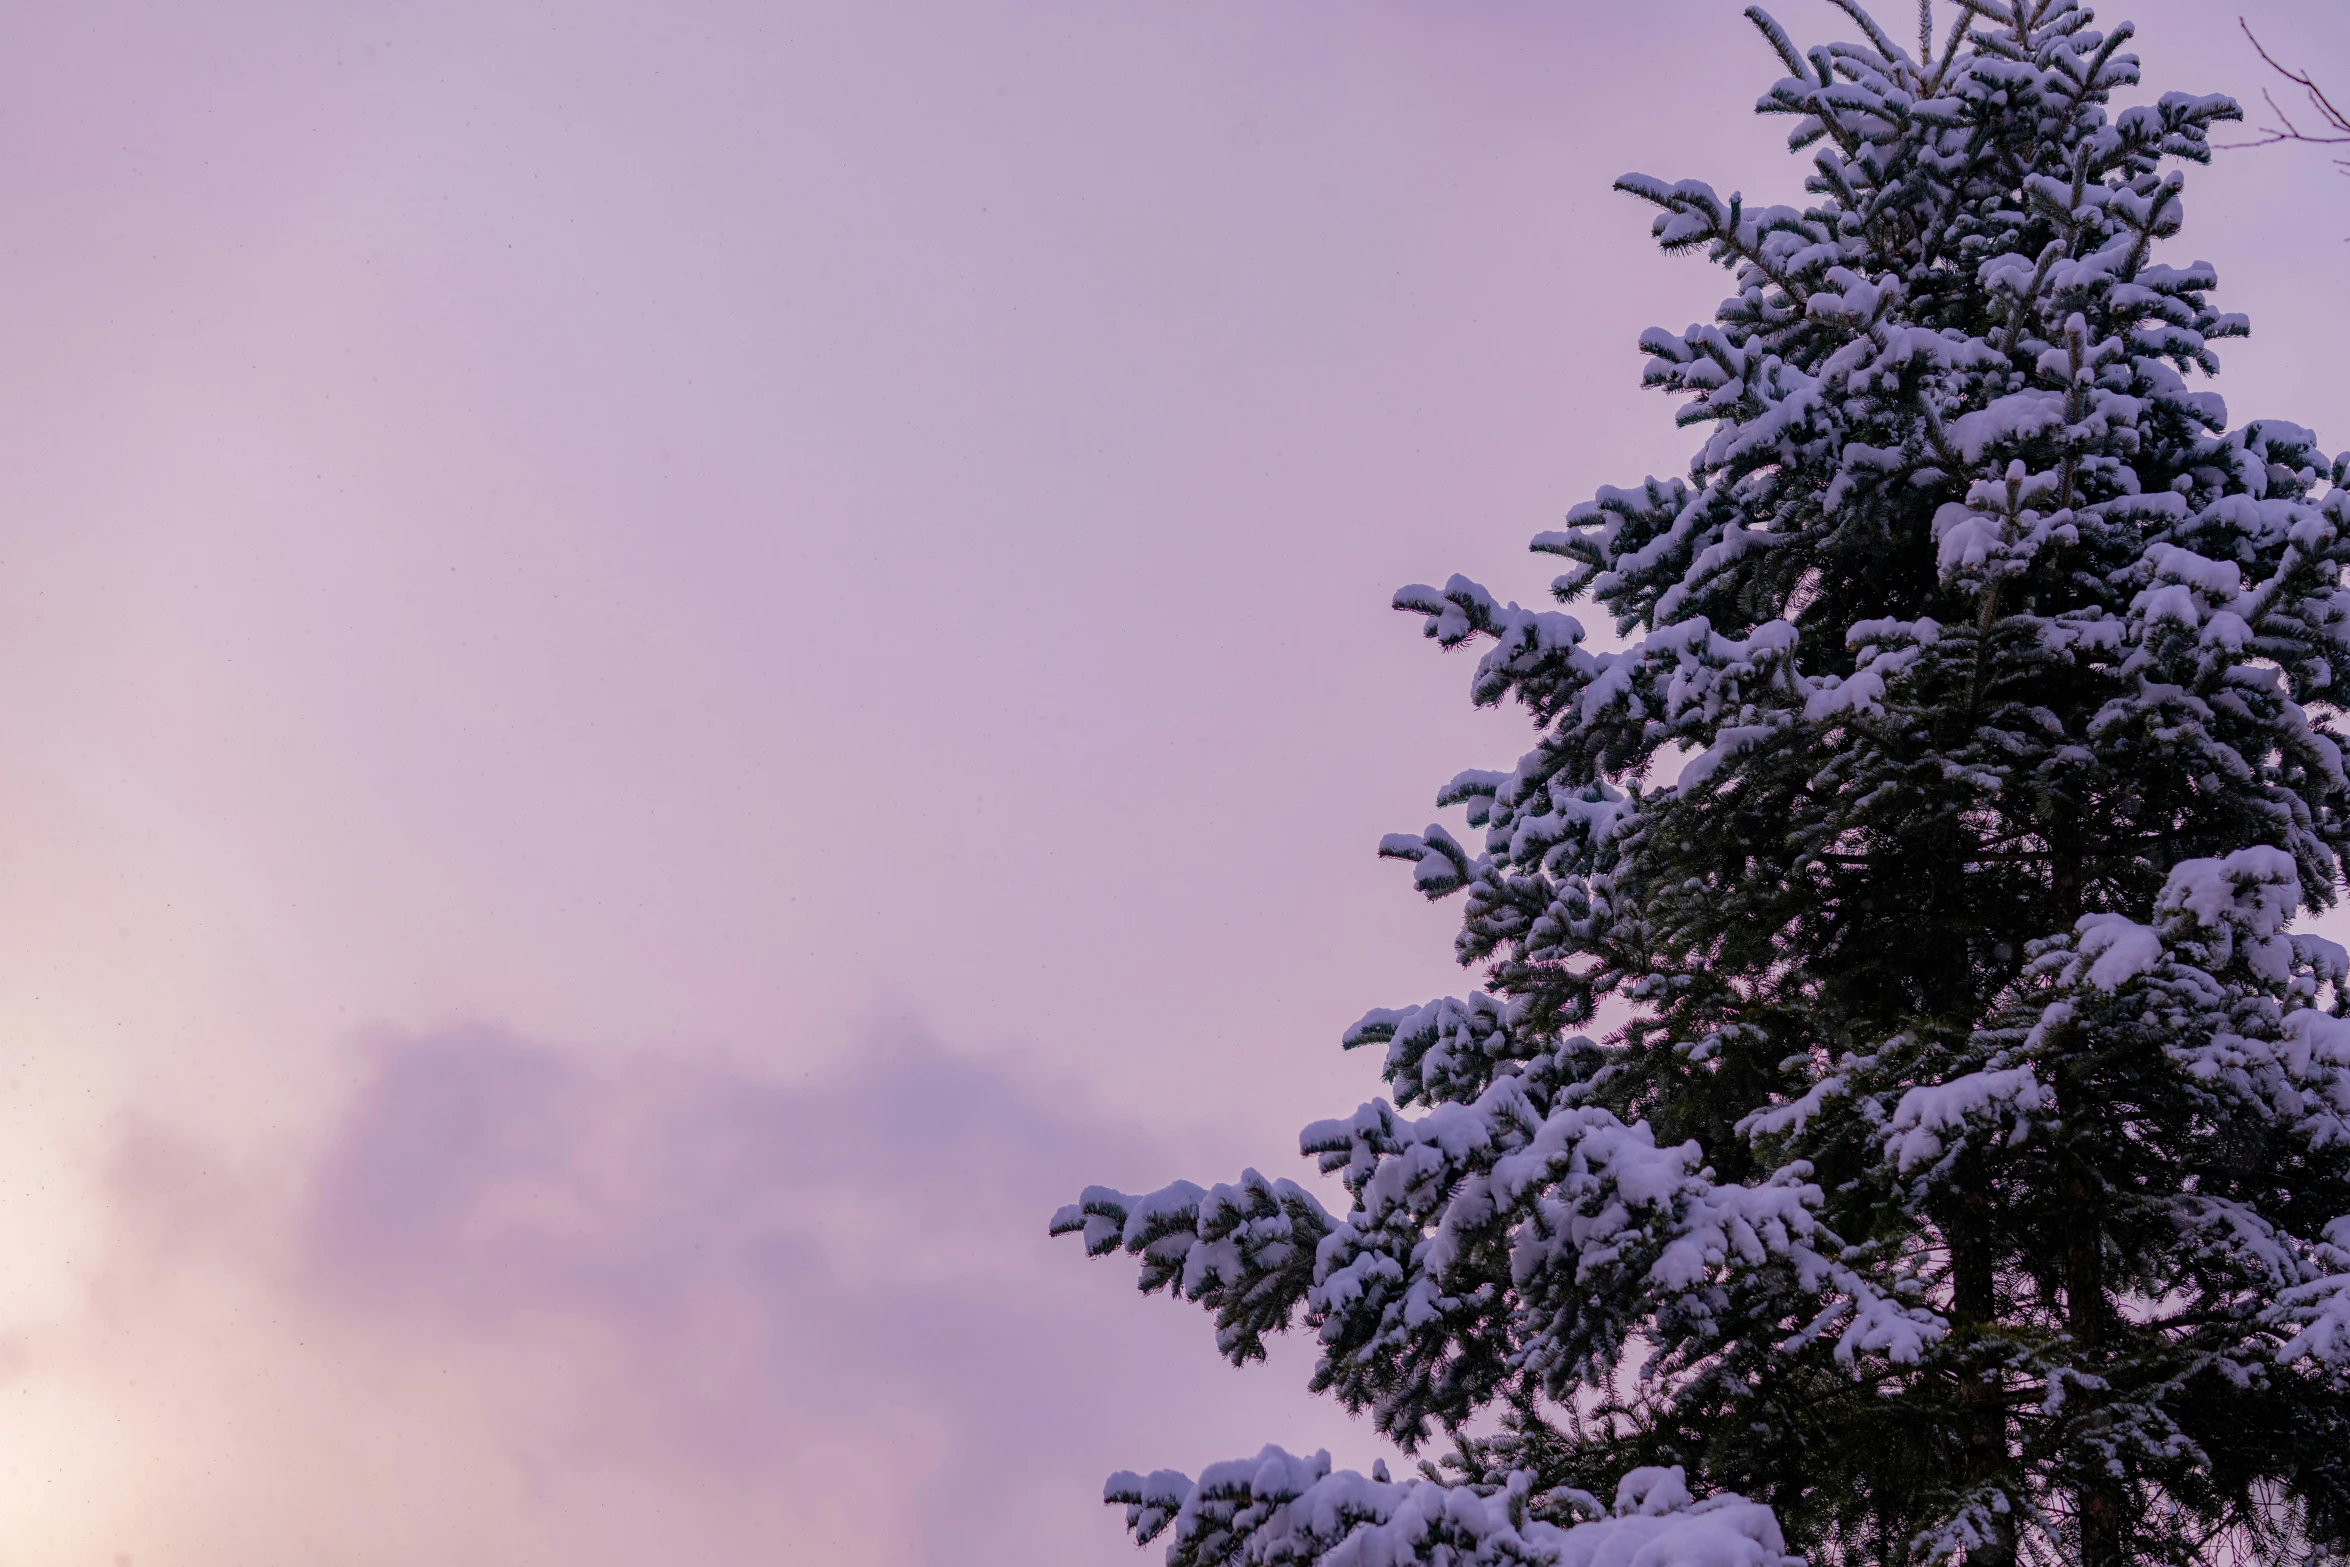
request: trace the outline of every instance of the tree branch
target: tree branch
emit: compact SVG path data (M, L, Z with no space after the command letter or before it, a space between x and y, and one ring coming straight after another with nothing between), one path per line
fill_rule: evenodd
M2232 150L2290 143L2323 146L2350 145L2350 115L2334 103L2309 72L2293 70L2270 53L2252 31L2247 20L2240 16L2238 24L2264 63L2290 83L2302 89L2318 119L2319 128L2305 130L2283 111L2269 91L2262 92L2277 124L2263 128L2257 139L2220 145ZM2346 172L2350 172L2350 157L2334 160Z

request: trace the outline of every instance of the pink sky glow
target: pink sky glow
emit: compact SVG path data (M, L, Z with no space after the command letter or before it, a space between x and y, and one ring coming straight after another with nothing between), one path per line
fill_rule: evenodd
M1463 571L1529 601L1551 576L1523 543L1598 486L1682 469L1691 441L1638 386L1638 330L1706 318L1721 275L1652 254L1644 211L1607 187L1629 169L1794 200L1802 168L1747 111L1775 67L1732 3L636 4L87 4L12 6L0 44L0 715L0 1563L8 1567L648 1567L694 1561L993 1567L1140 1562L1097 1497L1104 1473L1236 1457L1269 1440L1368 1462L1370 1433L1304 1396L1304 1346L1243 1372L1215 1360L1206 1321L1043 1232L1080 1186L1301 1173L1295 1130L1378 1089L1335 1039L1362 1010L1456 991L1451 906L1425 907L1374 843L1425 823L1439 782L1522 749L1518 721L1468 709L1466 675L1385 606L1396 585ZM2350 446L2350 186L2315 151L2280 147L2192 174L2181 258L2208 257L2256 336L2225 351L2232 413L2290 417ZM2145 90L2260 90L2232 11L2145 0ZM2266 40L2350 88L2350 10L2329 0L2247 0ZM1807 43L1845 28L1821 0L1779 11Z

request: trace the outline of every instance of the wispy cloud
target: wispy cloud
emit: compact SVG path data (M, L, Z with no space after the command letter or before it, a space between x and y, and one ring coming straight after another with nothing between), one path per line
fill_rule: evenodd
M265 1383L271 1441L326 1431L362 1456L317 1469L327 1492L285 1498L272 1518L240 1509L234 1530L151 1483L139 1493L174 1561L292 1560L300 1540L379 1530L447 1561L653 1562L689 1545L755 1559L977 1564L1123 1558L1113 1519L1087 1509L1107 1467L1201 1461L1268 1432L1297 1441L1351 1434L1329 1414L1301 1413L1294 1368L1236 1374L1218 1367L1198 1313L1158 1303L1111 1307L1130 1279L1044 1237L1048 1211L1089 1177L1153 1179L1173 1172L1166 1146L903 1029L880 1034L847 1072L800 1082L708 1055L599 1059L484 1027L376 1039L357 1087L307 1170L277 1183L229 1174L203 1151L148 1122L126 1128L109 1171L123 1256L73 1351L34 1373L110 1381L152 1373L171 1389L173 1444L204 1440L205 1379L184 1356L246 1361L240 1407ZM499 1496L495 1529L447 1498L451 1462ZM233 1495L286 1468L245 1453L221 1479Z

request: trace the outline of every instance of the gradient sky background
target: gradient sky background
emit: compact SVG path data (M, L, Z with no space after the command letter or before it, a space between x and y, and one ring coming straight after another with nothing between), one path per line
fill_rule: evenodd
M1788 199L1801 173L1747 109L1775 68L1732 4L1411 4L120 4L10 5L0 41L0 1342L0 1563L10 1567L471 1567L712 1561L987 1567L1139 1562L1095 1497L1110 1468L1196 1465L1275 1441L1367 1462L1369 1435L1304 1397L1301 1354L1241 1373L1214 1360L1205 1322L1042 1232L1080 1185L1296 1172L1295 1128L1375 1091L1335 1037L1363 1009L1452 991L1451 923L1371 855L1458 768L1514 759L1518 725L1467 709L1466 674L1384 607L1394 586L1462 570L1528 600L1550 577L1523 542L1599 484L1681 469L1690 442L1637 387L1637 330L1708 316L1721 276L1648 250L1645 211L1607 188L1627 168ZM2284 415L2350 445L2350 184L2310 150L2272 149L2192 177L2186 238L2256 325L2221 381L2236 416ZM2257 93L2263 75L2227 9L2145 0L2146 87ZM2246 0L2270 41L2350 86L2350 7ZM1815 0L1779 12L1805 42L1846 30Z

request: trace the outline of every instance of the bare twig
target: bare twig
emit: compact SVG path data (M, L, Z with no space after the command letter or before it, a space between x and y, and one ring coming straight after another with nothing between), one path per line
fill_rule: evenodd
M2232 149L2257 147L2287 143L2326 146L2350 145L2350 115L2334 103L2309 72L2292 69L2271 54L2252 31L2247 20L2239 16L2239 24L2260 58L2285 80L2302 89L2309 102L2309 110L2318 116L2317 128L2305 130L2279 106L2272 93L2264 89L2263 96L2277 123L2262 128L2256 139L2223 145ZM2346 173L2350 173L2350 156L2334 160Z

